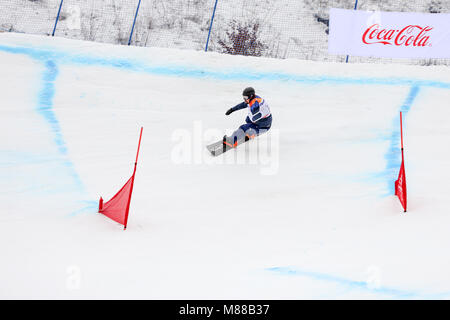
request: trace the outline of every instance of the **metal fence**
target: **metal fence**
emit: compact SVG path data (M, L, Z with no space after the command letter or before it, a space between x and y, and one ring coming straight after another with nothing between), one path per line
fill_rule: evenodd
M398 59L351 57L332 55L328 54L328 35L329 7L373 11L388 11L438 13L450 13L450 0L164 0L0 0L0 31L50 35L85 40L126 45L163 47L212 51L225 53L280 58L294 58L321 61L347 62L399 63L429 65L440 64L450 65L450 59Z

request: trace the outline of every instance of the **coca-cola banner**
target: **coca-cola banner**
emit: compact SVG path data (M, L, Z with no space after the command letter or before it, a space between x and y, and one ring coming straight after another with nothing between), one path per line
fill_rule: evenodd
M387 57L396 58L450 58L450 14L430 14L350 10L330 8L329 41L328 49L330 54L338 54L358 56Z

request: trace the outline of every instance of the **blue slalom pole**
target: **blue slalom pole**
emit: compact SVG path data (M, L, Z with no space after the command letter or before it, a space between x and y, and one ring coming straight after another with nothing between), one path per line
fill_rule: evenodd
M357 10L358 0L356 0L355 3L354 10ZM346 63L348 63L349 55L347 55L346 58Z
M133 23L132 28L129 39L128 44L129 46L131 43L131 41L134 30L135 24L137 17L140 6L141 0L139 0L139 1L135 15Z
M63 0L61 0L58 12L57 17L55 21L54 30L53 28L52 36L54 36L56 31L57 24L59 20L61 10L63 2Z
M212 27L215 14L218 1L218 0L215 1L215 5L214 7L212 16L209 30L206 44L205 51L206 53L208 49L208 47L209 41Z

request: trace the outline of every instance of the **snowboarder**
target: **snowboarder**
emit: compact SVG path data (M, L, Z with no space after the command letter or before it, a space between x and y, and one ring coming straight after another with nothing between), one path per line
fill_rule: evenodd
M246 123L242 125L229 137L224 137L223 143L231 147L235 147L243 141L246 141L266 132L270 129L272 122L272 117L268 103L262 98L256 95L253 87L248 87L243 90L242 96L245 101L227 110L225 115L230 115L232 112L243 109L248 107L248 115L246 118Z

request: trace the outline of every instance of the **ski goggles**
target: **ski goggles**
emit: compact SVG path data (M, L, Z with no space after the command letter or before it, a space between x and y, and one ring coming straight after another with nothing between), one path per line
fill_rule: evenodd
M250 97L248 96L243 96L244 101L246 101L250 99Z

